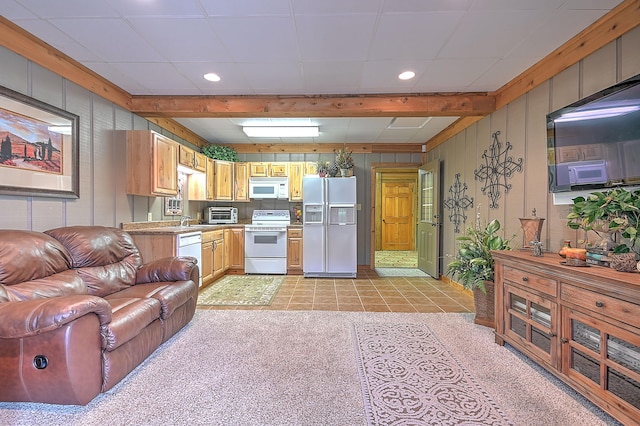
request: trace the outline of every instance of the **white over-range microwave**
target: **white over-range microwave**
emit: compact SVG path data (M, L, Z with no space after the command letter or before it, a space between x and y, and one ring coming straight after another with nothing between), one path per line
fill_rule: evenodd
M289 199L289 185L288 178L284 177L253 177L249 179L249 198L256 199Z

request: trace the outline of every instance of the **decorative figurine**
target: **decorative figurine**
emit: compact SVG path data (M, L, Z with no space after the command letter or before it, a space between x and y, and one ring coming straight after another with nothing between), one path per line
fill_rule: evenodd
M537 234L534 240L530 242L531 246L533 247L533 251L532 255L536 257L543 257L543 252L542 248L543 246L542 242L539 241L539 238Z

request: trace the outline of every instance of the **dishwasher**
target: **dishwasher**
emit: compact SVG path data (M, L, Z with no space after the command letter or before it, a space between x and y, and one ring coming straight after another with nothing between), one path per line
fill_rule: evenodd
M190 232L178 234L176 239L177 245L177 256L190 256L196 258L199 271L199 279L198 286L201 287L202 283L201 267L202 261L202 232L198 231Z

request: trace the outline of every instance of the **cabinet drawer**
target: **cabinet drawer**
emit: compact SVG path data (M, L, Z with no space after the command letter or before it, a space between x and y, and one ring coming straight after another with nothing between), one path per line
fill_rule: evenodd
M558 285L557 281L525 271L509 267L505 265L503 269L504 273L504 279L519 284L524 285L533 290L536 290L554 297L558 295Z
M566 284L562 284L561 289L561 298L563 302L574 304L589 310L618 320L636 327L640 327L640 305L635 304L587 290Z
M288 232L288 237L301 238L303 233L302 229L289 229Z

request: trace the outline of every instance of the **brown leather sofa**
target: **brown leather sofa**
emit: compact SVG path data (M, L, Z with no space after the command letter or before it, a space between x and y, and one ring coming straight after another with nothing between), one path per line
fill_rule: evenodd
M63 404L85 405L97 395L113 387L164 342L186 325L194 315L197 299L199 270L193 257L166 258L143 265L139 251L129 234L117 228L93 226L72 226L41 232L15 230L0 230L0 401L14 402L23 401Z

